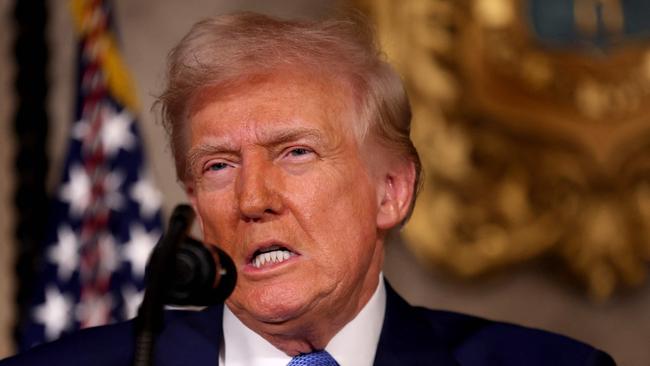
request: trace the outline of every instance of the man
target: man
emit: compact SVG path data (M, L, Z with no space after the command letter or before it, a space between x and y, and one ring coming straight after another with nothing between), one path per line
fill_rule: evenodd
M389 231L402 225L410 213L421 174L418 155L410 140L410 107L398 75L382 58L369 29L352 20L329 20L321 22L282 21L255 14L245 13L212 18L197 24L170 54L167 87L159 101L170 140L179 177L198 216L205 243L217 243L230 255L238 268L238 284L224 307L209 308L199 313L170 312L157 343L156 364L165 365L523 365L610 365L614 362L605 354L579 342L545 332L444 312L435 312L409 306L382 280L383 244ZM1 364L57 364L129 365L133 354L132 322L86 330Z

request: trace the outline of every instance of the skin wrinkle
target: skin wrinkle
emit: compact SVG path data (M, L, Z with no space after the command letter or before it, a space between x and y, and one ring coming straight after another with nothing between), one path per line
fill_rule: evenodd
M226 304L242 322L289 355L324 348L332 337L360 311L375 290L383 261L383 241L387 229L399 223L405 214L386 205L388 174L385 153L372 144L359 144L351 125L356 121L356 112L350 101L349 91L337 83L318 81L312 75L284 72L221 94L206 90L190 115L189 144L194 166L225 161L225 168L192 170L199 175L186 182L189 197L198 214L205 242L218 244L233 257L240 275L237 288ZM268 270L253 272L247 260L256 243L268 239L280 241L301 255ZM290 155L295 147L312 149L313 153ZM319 138L303 138L306 132Z
M199 169L202 169L200 162L207 157L211 155L222 154L228 154L238 159L237 155L241 154L241 148L233 144L231 140L225 139L221 140L211 141L192 148L188 153L188 165L193 173L193 176L199 176ZM303 128L299 128L292 131L281 131L277 132L273 135L266 136L259 138L260 143L256 144L269 150L276 150L283 145L293 142L298 142L305 140L313 144L322 144L323 137L319 130Z
M321 65L296 65L292 63L282 66L272 67L268 65L262 65L258 68L250 68L258 71L242 75L231 79L207 81L205 85L189 95L185 116L182 125L189 125L190 128L180 129L176 145L181 151L189 151L185 153L184 172L179 177L182 182L193 179L194 171L191 164L189 148L185 142L189 139L183 131L191 131L191 117L192 111L199 110L214 99L229 100L241 87L252 87L262 84L280 74L284 75L294 73L293 68L302 67L306 82L310 82L324 92L328 92L319 78L322 73L328 73L329 84L334 85L338 88L350 90L349 100L353 100L353 103L347 103L347 108L352 108L358 117L364 115L348 125L351 130L356 134L357 139L361 144L366 139L369 122L367 117L359 109L362 104L358 85L349 80L341 70L329 69L323 69ZM337 106L322 106L326 108L334 108Z

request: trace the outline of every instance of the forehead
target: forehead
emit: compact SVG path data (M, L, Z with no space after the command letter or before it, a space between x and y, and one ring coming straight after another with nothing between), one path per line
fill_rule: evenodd
M254 131L258 134L272 133L274 129L293 126L316 128L327 133L342 133L351 129L352 125L357 123L356 110L349 88L345 88L343 81L328 79L321 79L312 74L292 72L280 72L272 74L259 75L234 82L201 89L190 105L190 128L194 131L210 127L215 133L224 134L237 131Z

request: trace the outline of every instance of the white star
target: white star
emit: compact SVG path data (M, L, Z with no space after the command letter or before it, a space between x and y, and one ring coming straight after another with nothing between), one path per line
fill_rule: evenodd
M156 214L160 210L162 199L160 191L158 191L151 180L148 175L141 175L142 178L138 180L136 184L131 188L130 193L131 197L139 204L141 215L146 218L150 218Z
M134 286L128 285L130 286L124 286L122 290L122 294L124 299L124 315L126 319L134 318L137 314L138 309L143 299L144 295L144 291L138 291Z
M158 229L148 233L142 225L134 225L130 227L130 241L126 243L122 250L123 257L130 262L133 275L143 279L148 256L156 244L160 236Z
M48 259L57 266L57 273L61 281L68 281L75 270L76 270L79 263L79 252L80 244L76 235L69 226L62 226L58 228L57 233L58 239L55 246L53 246L48 250L47 255Z
M72 301L69 297L64 295L55 287L47 287L45 297L45 302L34 309L34 318L39 322L43 324L45 328L45 336L48 341L58 338L62 332L69 328L71 322L72 310Z
M90 203L91 193L91 183L89 178L84 169L80 165L76 164L71 167L68 182L63 185L60 192L60 196L63 201L68 203L71 209L71 214L78 217L84 212Z
M134 146L136 141L135 137L132 133L130 128L133 121L133 117L125 108L117 115L112 108L107 107L102 110L105 119L102 126L101 133L101 140L104 150L109 156L113 156L119 149L129 150Z
M117 114L113 107L109 105L103 105L100 111L101 115L102 121L98 136L102 144L103 150L107 155L112 156L120 149L129 150L135 145L136 139L130 129L134 119L132 115L125 109ZM75 124L72 131L73 138L80 140L85 139L92 131L90 122L86 119L82 119Z
M110 319L110 314L112 303L112 298L110 294L103 295L91 295L83 297L76 311L76 318L81 323L81 327L84 328L107 324Z

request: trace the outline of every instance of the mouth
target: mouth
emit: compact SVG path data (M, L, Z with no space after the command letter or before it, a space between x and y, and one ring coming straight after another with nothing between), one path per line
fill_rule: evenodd
M256 250L252 255L248 263L255 268L260 269L272 266L286 261L299 254L282 245L269 245L271 246L262 247Z

